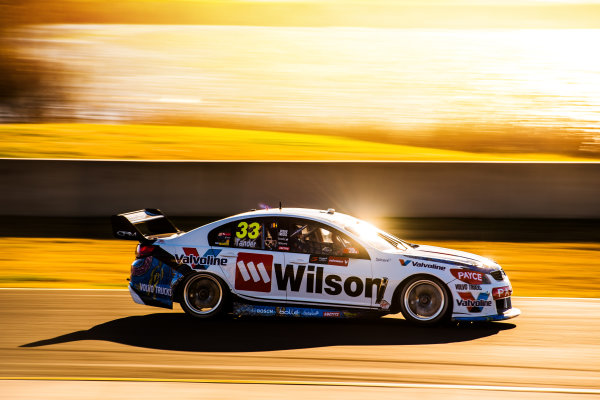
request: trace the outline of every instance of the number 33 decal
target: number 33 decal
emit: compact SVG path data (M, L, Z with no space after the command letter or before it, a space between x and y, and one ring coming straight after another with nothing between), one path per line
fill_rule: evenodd
M260 224L257 222L253 222L249 224L243 221L238 224L238 231L236 231L236 237L241 239L246 237L246 236L250 239L255 239L259 236L260 230Z

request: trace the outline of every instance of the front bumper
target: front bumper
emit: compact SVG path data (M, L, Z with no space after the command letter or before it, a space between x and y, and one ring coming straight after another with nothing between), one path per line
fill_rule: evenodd
M482 316L467 316L453 317L452 320L455 321L468 321L472 322L481 321L499 321L511 319L516 317L520 315L521 311L517 308L512 308L501 313L496 315Z

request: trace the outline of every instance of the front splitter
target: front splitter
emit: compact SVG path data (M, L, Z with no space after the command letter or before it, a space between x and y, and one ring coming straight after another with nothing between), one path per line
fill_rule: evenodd
M487 316L467 316L453 317L452 320L455 321L469 321L473 322L480 321L499 321L511 319L516 317L520 315L521 313L520 309L516 308L511 308L511 309L504 312L505 313L495 315Z

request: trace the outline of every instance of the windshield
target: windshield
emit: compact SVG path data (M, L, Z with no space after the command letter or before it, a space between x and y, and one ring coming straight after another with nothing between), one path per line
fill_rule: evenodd
M352 233L373 247L380 251L401 250L407 250L407 243L399 239L392 235L387 233L364 221L356 219L355 223L346 225L345 229Z

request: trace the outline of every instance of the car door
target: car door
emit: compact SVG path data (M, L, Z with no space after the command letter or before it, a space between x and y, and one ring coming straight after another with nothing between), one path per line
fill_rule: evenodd
M289 220L288 231L289 250L285 255L285 266L281 271L276 270L275 278L280 289L286 288L288 303L293 304L303 303L313 305L364 307L370 307L377 288L373 289L371 262L368 254L364 248L336 229L328 225L316 221L298 218L294 218Z
M209 234L209 241L214 251L218 251L219 256L228 260L221 268L233 292L243 298L259 301L275 301L283 303L286 299L286 290L279 290L274 281L274 270L276 266L284 264L284 254L277 249L276 240L272 237L278 228L275 218L263 218L246 218L230 222L212 230Z

